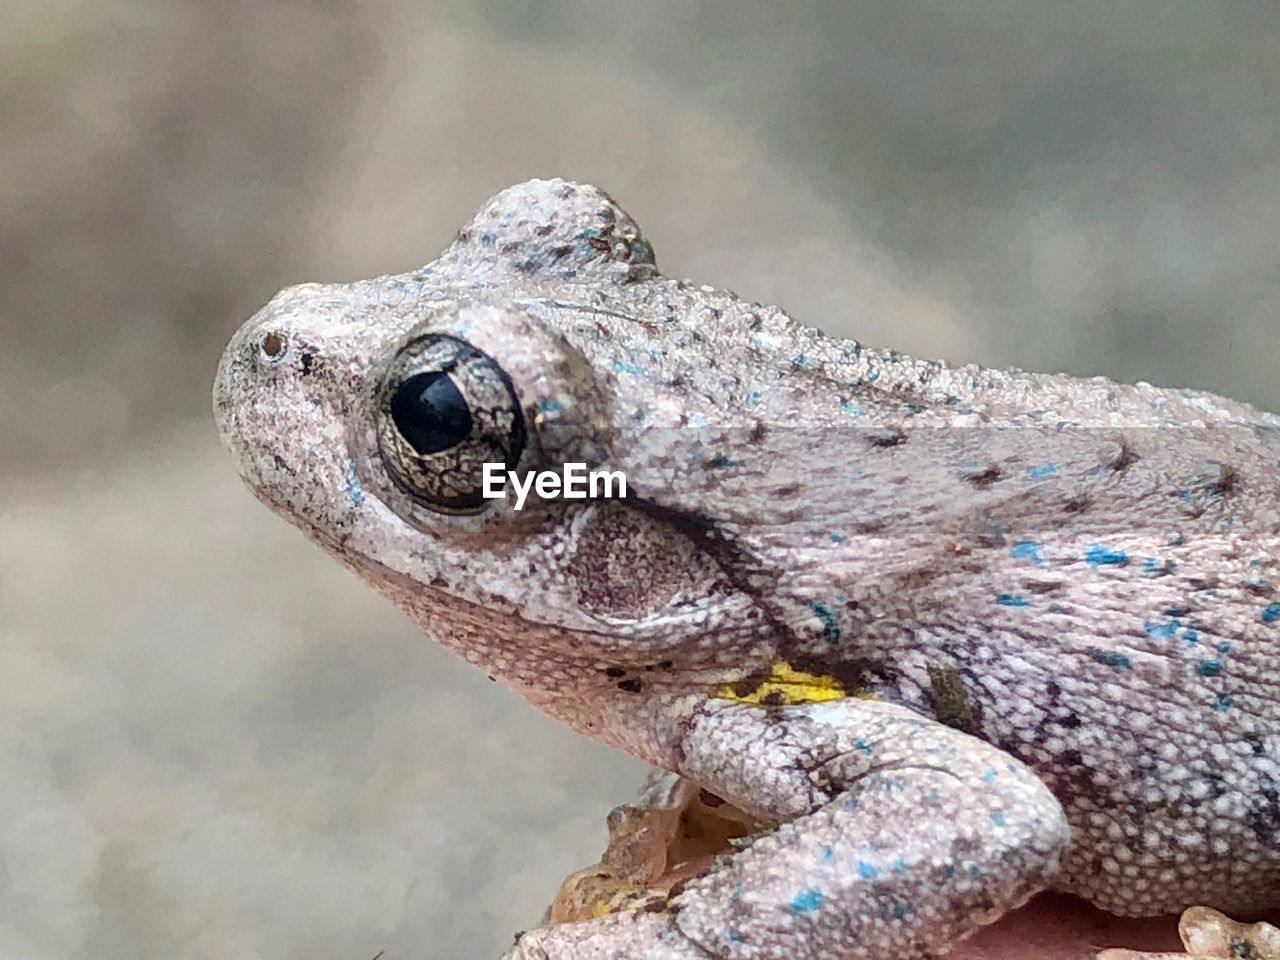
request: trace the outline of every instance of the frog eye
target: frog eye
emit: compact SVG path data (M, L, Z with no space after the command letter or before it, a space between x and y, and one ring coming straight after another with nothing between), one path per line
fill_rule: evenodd
M526 443L525 421L512 382L493 359L457 337L430 332L408 342L396 353L378 389L375 426L380 454L393 481L417 501L435 511L445 513L475 513L483 509L483 467L486 462L502 463L508 471L517 465Z

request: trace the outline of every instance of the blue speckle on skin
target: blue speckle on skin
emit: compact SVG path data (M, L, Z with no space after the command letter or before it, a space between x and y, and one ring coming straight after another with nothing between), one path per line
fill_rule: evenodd
M832 847L828 845L829 846L823 846L821 853L821 862L825 865L831 865L834 861L834 851Z
M1127 655L1119 652L1109 651L1093 648L1090 652L1091 658L1097 662L1111 667L1118 671L1130 668L1131 663Z
M751 391L746 394L745 401L747 405L753 407L759 405L762 399L762 394L758 391Z
M833 531L828 534L830 541L838 544L844 542L845 538L843 534Z
M701 414L697 413L689 414L687 424L690 428L697 429L701 429L707 426L707 421Z
M865 414L864 408L856 402L852 400L842 400L840 404L840 409L846 413L860 416Z
M1033 540L1021 540L1010 549L1010 556L1017 559L1031 559L1035 565L1040 566L1044 564L1044 560L1040 553L1041 544Z
M879 875L880 871L877 867L864 861L858 861L855 867L860 878L867 880L875 879Z
M1000 605L1010 607L1026 607L1029 603L1028 599L1023 595L1019 594L1010 594L1005 593L996 595L995 602Z
M809 601L809 607L819 618L823 624L823 639L830 643L836 643L841 638L841 630L838 620L832 611L825 605L816 601Z
M490 230L486 230L480 237L480 241L483 246L491 246L495 243L496 236L494 232Z
M612 366L613 373L624 373L637 376L642 376L646 375L646 370L639 366L620 360L614 360Z
M1280 602L1273 602L1264 607L1260 614L1260 618L1263 623L1271 624L1280 621Z
M901 920L905 918L910 911L909 905L905 903L896 903L892 910L892 917L896 920Z
M727 934L728 940L733 943L740 943L744 942L744 938L741 932L734 928L730 928Z
M1144 574L1151 575L1157 572L1161 566L1156 557L1145 557L1143 563L1143 567L1142 567Z
M854 739L853 744L854 748L860 752L868 755L872 753L872 747L867 741L860 737Z
M1046 479L1056 474L1057 470L1056 466L1052 461L1048 461L1041 466L1028 466L1027 471L1028 477L1033 480L1038 481Z
M1217 712L1224 713L1228 711L1232 705L1233 699L1229 694L1224 693L1219 695L1212 705L1212 709Z
M646 415L645 411L637 409L632 415L632 419L637 423L644 422Z
M800 354L795 357L792 362L794 366L800 369L813 369L816 363L810 358L804 354Z
M1155 639L1169 639L1174 637L1181 626L1180 622L1174 617L1163 623L1151 620L1144 621L1144 632Z
M1196 646L1199 642L1199 638L1198 631L1189 628L1184 631L1183 638L1188 646Z
M733 468L739 466L738 462L733 460L722 454L713 459L710 465L714 468Z
M348 459L345 466L346 482L346 495L352 506L358 506L362 503L364 496L356 470L355 461Z
M1207 659L1201 661L1197 666L1197 674L1201 677L1218 677L1221 673L1221 663L1216 660Z
M562 412L562 406L559 401L552 399L544 399L539 400L537 404L537 409L541 412L555 414Z
M1122 551L1112 550L1100 544L1094 544L1087 549L1084 555L1085 562L1096 568L1102 566L1117 566L1126 565L1129 559L1127 554Z
M1005 819L1003 813L990 813L990 819L993 825L1000 827L1005 826Z
M905 860L901 858L897 858L892 866L893 873L904 873L907 869L907 865Z
M806 913L815 911L820 909L825 901L825 896L815 888L811 888L795 895L789 903L790 909L796 913Z
M1217 646L1218 653L1223 654L1229 653L1232 649L1232 644L1226 641L1222 641Z
M981 779L984 784L991 784L998 775L998 771L993 767L988 767L981 776Z

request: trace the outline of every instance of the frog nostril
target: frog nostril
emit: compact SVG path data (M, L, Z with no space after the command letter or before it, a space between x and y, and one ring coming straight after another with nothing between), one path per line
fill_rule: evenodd
M260 339L259 347L261 354L270 362L278 361L285 353L287 346L287 342L284 336L274 331L269 331Z

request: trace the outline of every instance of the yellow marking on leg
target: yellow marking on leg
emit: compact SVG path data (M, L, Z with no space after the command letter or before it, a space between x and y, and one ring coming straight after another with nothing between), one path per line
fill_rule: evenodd
M831 675L819 675L797 670L782 660L772 664L769 675L754 688L746 692L742 690L740 683L724 683L715 690L715 697L740 703L756 705L791 705L822 702L841 699L851 695L837 678Z

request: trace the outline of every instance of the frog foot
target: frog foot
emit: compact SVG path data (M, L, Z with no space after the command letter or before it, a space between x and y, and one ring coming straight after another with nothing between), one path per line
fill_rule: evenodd
M1178 928L1186 953L1151 953L1125 949L1108 949L1097 954L1097 960L1216 960L1223 958L1230 960L1280 960L1280 929L1266 922L1247 924L1234 921L1218 911L1207 907L1198 906L1187 909L1181 916Z
M664 773L648 782L637 804L618 806L608 815L608 844L598 863L569 875L562 883L545 921L557 924L598 918L613 913L641 910L662 911L676 886L709 869L716 855L732 851L733 841L752 833L756 825L738 809L684 779Z

